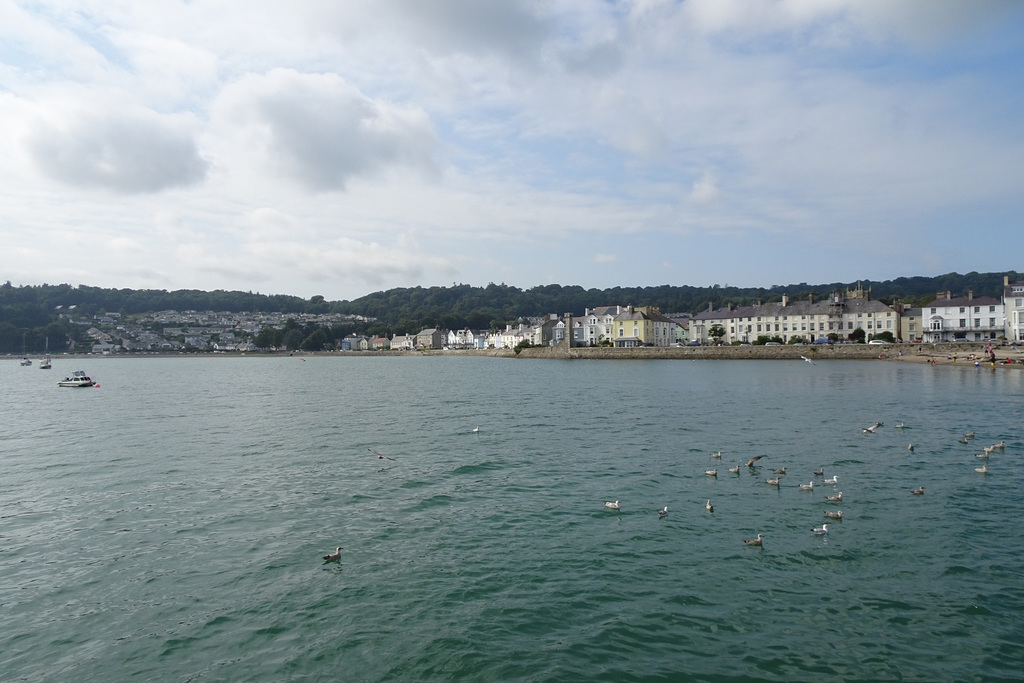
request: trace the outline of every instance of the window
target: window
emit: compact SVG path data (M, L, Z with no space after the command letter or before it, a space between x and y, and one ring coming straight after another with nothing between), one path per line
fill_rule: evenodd
M893 321L890 320L886 321L886 327L887 329L891 329L892 327L892 322Z
M960 307L959 310L960 313L964 313L965 311L965 307Z
M989 308L989 312L995 312L995 307L994 305L990 305Z
M935 314L937 309L934 307L933 306L930 310L931 313L934 314Z
M980 312L980 308L979 306L975 306L974 309L974 313L978 313Z
M966 319L959 319L959 327L963 328L967 326L967 324ZM961 311L962 313L962 308Z
M974 327L977 328L981 326L981 320L977 318L976 317L973 321L974 323Z
M995 318L989 318L989 327L995 327L996 323L995 322Z

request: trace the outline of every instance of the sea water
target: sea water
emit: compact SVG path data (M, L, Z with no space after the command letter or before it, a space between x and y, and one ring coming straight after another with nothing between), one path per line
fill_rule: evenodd
M568 361L465 357L214 357L129 359L56 357L51 371L0 362L0 679L7 681L320 681L843 680L998 681L1024 678L1024 550L1018 527L1024 515L1024 373L1000 368L952 368L879 361ZM81 368L98 381L99 389L58 389L57 379ZM778 488L767 484L774 468L786 468ZM1006 447L981 460L982 448L1003 441ZM320 559L342 545L340 562ZM743 543L764 533L762 548ZM841 522L823 515L841 508ZM831 521L827 535L811 531Z

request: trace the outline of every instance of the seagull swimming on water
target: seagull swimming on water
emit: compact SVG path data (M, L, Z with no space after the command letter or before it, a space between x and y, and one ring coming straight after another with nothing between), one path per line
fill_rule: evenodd
M710 500L711 499L708 499L706 505L705 504L706 509L710 512L713 512L713 506Z
M739 473L740 469L740 465L737 465L737 466L733 468L729 468L729 472L732 473Z
M801 490L810 491L812 492L814 484L812 480L809 484L805 485L801 484L800 485Z
M786 468L782 468L778 469L773 469L773 473L782 475L786 474Z
M816 476L824 476L823 466L816 471L812 473Z
M705 471L705 474L709 476L716 477L718 472L717 467L716 469L710 470Z
M826 496L826 500L833 502L838 502L842 501L842 492L838 492L835 496Z
M773 479L767 479L764 481L770 485L779 486L780 484L780 479L777 477Z
M763 534L759 533L756 539L744 540L744 543L751 546L763 546Z
M912 443L911 442L908 446L908 451L912 452L914 451L914 447Z
M337 547L335 552L322 557L326 561L333 561L340 560L340 550L344 548L341 547Z
M658 511L658 515L661 517L665 517L668 513L668 509L666 505L663 509L659 510Z
M614 502L606 502L605 505L606 508L614 510L619 510L620 508L618 499Z
M842 512L843 511L839 510L835 512L828 511L824 511L824 515L830 518L837 519L842 519Z
M923 495L924 491L924 488L925 487L921 486L917 489L915 489L911 490L911 493L917 495Z
M812 530L814 534L824 534L828 533L828 523L822 525L822 527L818 528L813 528Z
M716 459L721 459L722 455L722 451L720 449L718 452L714 452L710 454L710 457Z
M980 468L975 468L975 471L981 473L987 474L989 472L987 463L986 463Z
M834 475L833 477L829 479L825 479L823 483L828 484L836 485L838 480L838 475Z

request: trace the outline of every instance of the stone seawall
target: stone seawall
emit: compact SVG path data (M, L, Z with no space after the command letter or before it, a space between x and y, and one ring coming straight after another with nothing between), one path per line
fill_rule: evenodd
M595 347L578 347L570 349L563 347L528 348L521 351L518 358L551 359L691 359L752 360L800 360L802 355L815 361L869 359L898 360L928 362L933 358L938 362L950 363L952 354L957 354L959 361L966 362L972 354L980 358L984 353L984 344L895 344L881 345L859 344L825 345L739 346L653 347L623 348ZM1021 354L1006 348L997 348L996 357L1003 361L1008 356L1018 360Z

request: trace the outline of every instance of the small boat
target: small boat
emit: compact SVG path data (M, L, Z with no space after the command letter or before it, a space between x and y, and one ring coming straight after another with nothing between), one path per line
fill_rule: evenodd
M21 366L31 366L32 364L32 360L27 357L23 357L20 361Z
M40 360L39 368L46 370L52 368L50 356L47 356Z
M78 370L80 371L74 371L70 377L66 377L57 383L59 387L70 387L74 388L81 387L92 387L96 384L90 377L86 375L84 371Z

